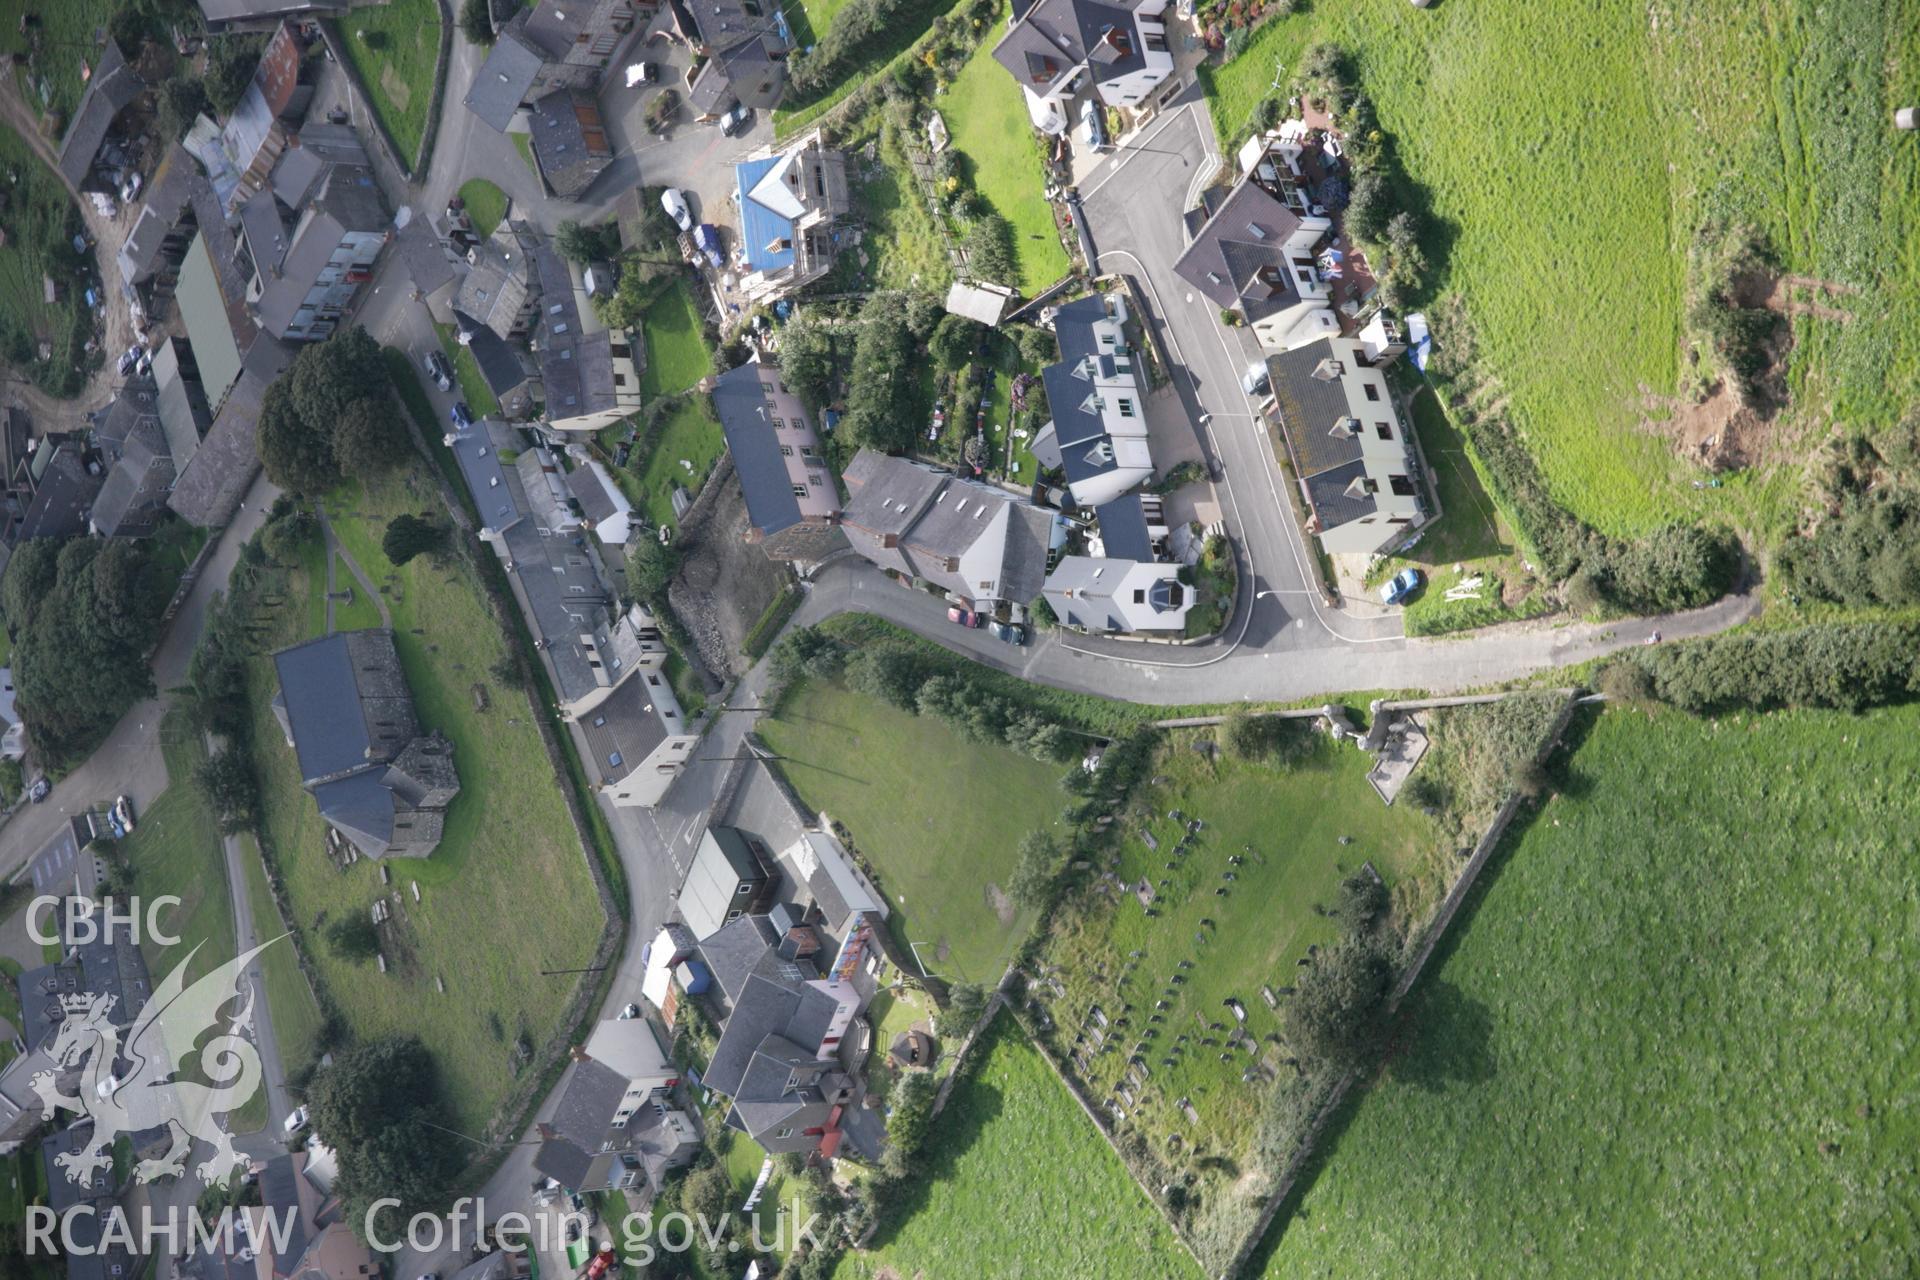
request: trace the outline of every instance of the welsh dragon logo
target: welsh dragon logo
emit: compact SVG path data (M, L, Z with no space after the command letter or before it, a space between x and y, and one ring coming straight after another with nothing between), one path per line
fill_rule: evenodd
M246 1162L215 1117L244 1105L263 1084L259 1053L246 1035L253 1026L253 997L249 988L236 1012L223 1020L222 1011L239 996L241 973L271 941L248 951L187 986L184 977L198 945L166 977L123 1033L111 1018L116 998L108 994L64 997L66 1016L47 1048L56 1069L37 1072L30 1083L43 1102L42 1117L50 1121L61 1107L92 1120L91 1142L79 1151L62 1152L56 1159L70 1181L84 1184L111 1164L115 1139L165 1128L170 1138L165 1153L137 1164L135 1177L143 1183L184 1173L195 1138L213 1147L213 1154L194 1168L205 1185L223 1181ZM210 1083L176 1078L175 1064L197 1055L198 1070ZM62 1086L77 1074L77 1088L69 1094Z

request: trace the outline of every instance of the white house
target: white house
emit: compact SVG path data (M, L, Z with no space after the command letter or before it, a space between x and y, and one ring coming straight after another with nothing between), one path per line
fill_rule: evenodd
M1063 557L1045 583L1045 598L1063 623L1089 632L1176 633L1184 631L1187 616L1196 598L1193 590L1178 579L1179 565L1080 556Z
M1097 0L1030 0L1026 6L1015 3L1007 32L993 50L994 56L1020 84L1034 125L1049 135L1063 134L1070 123L1069 104L1076 93L1091 88L1108 107L1135 107L1173 73L1173 60L1164 22L1166 0L1141 0L1137 3L1102 3Z
M1221 202L1174 265L1176 273L1216 306L1239 313L1268 351L1283 351L1338 334L1339 324L1331 305L1332 289L1319 255L1331 237L1332 223L1326 216L1298 212L1255 177L1245 177Z
M1099 507L1129 492L1150 479L1153 473L1144 403L1135 357L1125 338L1126 305L1119 295L1095 295L1060 307L1053 323L1063 359L1042 372L1053 419L1035 435L1031 450L1044 467L1063 469L1074 501L1084 507Z

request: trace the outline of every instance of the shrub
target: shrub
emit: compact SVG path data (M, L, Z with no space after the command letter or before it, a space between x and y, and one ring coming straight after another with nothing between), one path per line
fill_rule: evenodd
M1018 852L1018 860L1007 887L1008 893L1019 906L1042 910L1052 901L1063 860L1062 850L1054 837L1042 830L1033 830L1023 837Z
M1019 279L1011 225L997 213L974 219L964 242L970 272L977 278L1004 285L1016 284Z
M362 963L373 959L379 952L379 939L377 927L367 914L356 912L333 922L328 928L326 935L329 946L333 953L343 959Z
M1300 971L1295 992L1283 1009L1282 1020L1288 1042L1302 1058L1322 1067L1343 1071L1367 1061L1379 1047L1385 1001L1393 976L1393 964L1383 945L1369 936L1350 933L1320 953L1315 961Z
M436 554L444 550L450 530L445 523L430 516L424 517L403 513L389 522L382 539L382 551L395 566L403 565L422 553Z
M1854 624L1829 624L1755 634L1735 634L1660 646L1640 658L1650 669L1660 700L1685 710L1703 714L1739 708L1824 707L1853 711L1910 698L1920 690L1920 669L1916 669L1916 654L1920 654L1920 625L1909 621Z
M257 781L243 753L230 749L211 756L196 770L195 781L218 818L222 834L232 834L254 828L258 824L260 795Z
M460 30L470 42L484 46L494 44L495 36L492 20L490 0L464 0L460 10L459 19Z

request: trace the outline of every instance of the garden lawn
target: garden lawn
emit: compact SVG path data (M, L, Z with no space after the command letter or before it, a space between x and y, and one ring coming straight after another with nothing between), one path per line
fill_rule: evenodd
M1913 1188L1920 1119L1912 1107L1911 1011L1920 995L1910 944L1920 926L1920 880L1908 836L1920 823L1920 773L1912 749L1920 707L1853 717L1818 712L1707 720L1609 710L1592 727L1570 763L1570 784L1494 863L1410 1004L1392 1071L1357 1103L1274 1244L1266 1275L1903 1275L1920 1249Z
M815 45L828 30L833 18L848 0L802 0L801 4L784 9L794 38L794 48L807 49Z
M937 15L958 9L967 0L919 0L902 6L886 23L884 35L875 36L868 44L865 56L847 63L839 80L816 98L802 103L791 87L773 116L777 138L785 138L812 122L860 86L882 80L893 62L906 56L911 47L927 33ZM843 7L847 0L820 0L807 7L805 24L817 39L826 32L826 21ZM795 25L796 38L801 37L800 24Z
M696 492L725 450L725 437L717 421L710 415L705 398L694 395L675 407L661 427L656 443L637 473L647 519L655 527L677 523L672 504L672 492L675 485Z
M499 405L479 368L470 348L457 340L457 331L454 326L435 323L435 328L439 336L441 347L449 359L460 394L474 414L480 418L494 417L499 415Z
M712 371L712 360L705 344L701 321L693 299L684 281L676 281L671 288L665 289L646 311L643 320L648 362L642 378L642 392L648 399L687 392Z
M0 246L0 333L17 333L29 360L18 367L20 375L33 378L38 368L36 345L41 338L53 342L53 363L63 366L84 358L74 339L83 344L91 332L85 320L82 290L71 270L49 260L42 247L81 228L78 213L58 176L44 166L25 142L10 130L0 130L0 174L8 178L7 206L0 214L6 242ZM45 302L43 278L50 273L64 289L59 302ZM57 375L41 370L48 390L60 390ZM15 24L5 21L0 27L12 36Z
M291 1073L299 1070L316 1059L321 1035L321 1015L290 940L269 947L260 957L274 1032L284 1065ZM242 838L242 859L251 909L257 935L263 939L281 936L286 927L273 897L260 858L257 841L249 835Z
M1868 429L1889 424L1920 390L1920 224L1906 214L1920 202L1920 151L1890 126L1892 109L1920 95L1920 0L1770 0L1709 6L1605 0L1570 7L1504 0L1417 10L1400 0L1353 0L1267 23L1232 64L1202 71L1223 147L1236 146L1280 65L1291 75L1309 44L1330 39L1357 53L1365 88L1434 215L1428 250L1440 264L1439 288L1463 296L1479 351L1556 497L1574 513L1617 535L1674 521L1724 515L1751 527L1776 529L1791 517L1803 448L1791 437L1825 431L1828 415ZM1773 471L1732 477L1723 489L1693 489L1695 473L1643 419L1663 419L1680 374L1685 256L1701 225L1714 218L1761 229L1790 271L1833 282L1845 290L1823 300L1858 322L1798 317L1790 380L1795 400Z
M465 204L466 212L473 223L475 231L483 238L491 236L506 214L508 198L497 184L483 178L473 178L462 184L458 193Z
M23 54L29 51L36 34L42 47L37 68L30 70L23 64L14 72L24 100L36 106L44 106L59 115L64 126L81 99L87 84L82 69L97 65L101 54L95 45L95 32L105 29L114 12L121 7L117 0L80 0L54 5L32 5L21 1L0 6L0 54ZM22 30L22 12L33 13L37 26ZM137 49L125 49L126 56L137 56ZM59 132L52 135L57 147Z
M1007 748L970 743L937 719L915 716L836 684L811 681L788 693L777 716L761 720L758 732L780 759L780 767L810 810L824 811L847 827L891 907L890 925L901 944L918 943L920 960L936 977L993 985L1031 922L1030 913L1016 910L1001 888L1012 874L1020 838L1034 828L1052 826L1068 799L1055 783L1063 766L1034 761Z
M364 83L376 114L392 139L403 163L411 169L417 161L432 101L441 30L439 5L433 0L390 0L382 5L355 9L336 20L346 53Z
M1175 1239L1160 1212L1129 1178L1118 1157L1010 1017L1003 1014L973 1049L978 1057L936 1121L916 1179L886 1209L901 1220L877 1234L869 1251L848 1254L835 1272L837 1280L873 1280L885 1276L1072 1277L1082 1280L1196 1280L1203 1274Z
M1053 221L1052 205L1042 198L1045 184L1043 158L1024 104L1024 97L992 55L993 39L981 43L946 92L934 101L951 131L952 146L967 158L970 180L989 206L1011 224L1020 278L1003 282L1032 297L1066 273L1071 266Z
M1123 890L1147 880L1156 888L1155 919L1132 893L1083 892L1062 909L1048 938L1046 957L1068 989L1051 1008L1059 1045L1070 1046L1094 1004L1116 1019L1123 1005L1151 1012L1182 961L1192 962L1149 1051L1150 1084L1127 1110L1157 1152L1178 1167L1191 1166L1196 1148L1246 1164L1247 1145L1269 1085L1241 1083L1245 1055L1223 1064L1216 1048L1198 1045L1208 1023L1236 1024L1222 1002L1236 997L1247 1010L1246 1030L1261 1040L1280 1029L1280 1017L1261 996L1261 986L1289 987L1309 946L1334 940L1337 924L1314 909L1335 902L1342 876L1370 862L1391 887L1423 865L1441 843L1436 826L1409 806L1385 807L1365 780L1369 757L1315 734L1312 753L1292 766L1207 759L1190 747L1204 730L1171 734L1153 773L1166 781L1137 793L1129 813L1144 806L1149 822L1126 819L1113 869ZM1132 1029L1113 1051L1093 1058L1087 1084L1097 1101L1109 1098L1126 1070ZM1187 854L1174 854L1186 820L1204 823ZM1181 1032L1195 1037L1171 1068L1161 1062ZM1196 1125L1176 1109L1179 1098L1189 1098L1200 1116ZM1168 1134L1185 1135L1180 1153L1168 1152ZM1145 829L1160 847L1150 850L1139 833Z
M365 859L338 871L323 850L323 829L312 799L299 786L296 764L267 707L274 687L270 662L255 666L256 754L273 857L320 979L355 1037L416 1033L434 1051L444 1098L464 1133L483 1133L513 1080L514 1042L524 1034L536 1048L554 1031L573 979L541 977L540 971L586 965L605 921L556 776L520 693L499 685L490 673L505 652L505 639L470 565L461 559L441 568L424 555L395 570L380 549L381 533L394 514L440 508L439 494L423 464L397 473L343 486L326 499L331 522L343 545L387 595L400 655L422 724L452 737L462 790L449 812L442 842L429 859L396 862L386 893L398 923L381 931L389 973L339 958L324 944L324 922L367 909L383 891L377 866ZM296 617L283 610L269 618L275 648L307 638ZM490 710L474 711L474 683L488 687ZM300 601L305 593L296 585L287 598Z

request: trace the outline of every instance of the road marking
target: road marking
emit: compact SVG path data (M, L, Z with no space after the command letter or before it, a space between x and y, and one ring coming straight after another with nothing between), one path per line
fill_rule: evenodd
M1111 162L1108 170L1099 180L1080 192L1082 204L1121 172L1125 165L1140 156L1148 153L1143 150L1145 143L1151 141L1190 111L1195 104L1191 100L1167 115L1159 125L1124 149L1123 155Z

